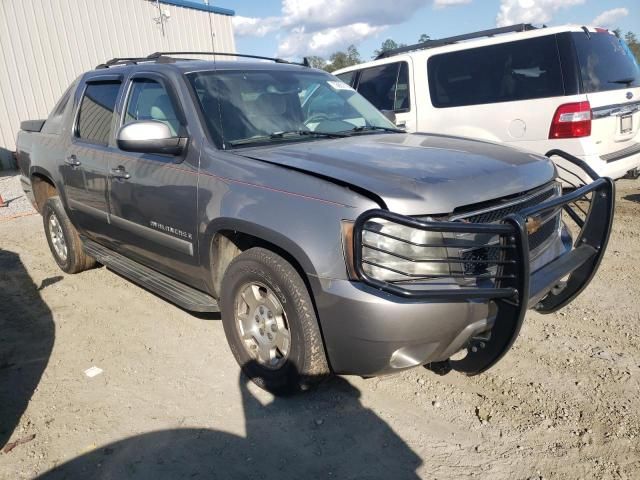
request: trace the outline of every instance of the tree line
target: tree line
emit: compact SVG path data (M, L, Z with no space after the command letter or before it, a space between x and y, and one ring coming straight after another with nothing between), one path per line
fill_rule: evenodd
M307 57L312 67L332 72L339 69L354 65L360 64L364 61L361 56L355 45L351 44L345 51L338 51L329 56L328 60L319 56L315 56ZM640 43L635 33L630 31L625 34L619 29L615 30L618 37L623 38L634 55L639 65L640 63ZM397 43L393 39L389 38L383 41L379 49L375 50L372 58L376 58L380 54L387 51L406 46L404 43ZM418 43L422 43L430 40L430 36L424 33L418 38Z
M317 68L332 72L336 70L361 63L364 61L361 56L355 45L351 44L345 51L339 51L332 54L328 60L319 56L311 56L307 58L313 68ZM398 44L390 38L383 41L380 48L374 51L372 58L376 58L380 53L402 47L407 45L403 43ZM430 39L429 35L423 34L418 38L418 43L424 42Z

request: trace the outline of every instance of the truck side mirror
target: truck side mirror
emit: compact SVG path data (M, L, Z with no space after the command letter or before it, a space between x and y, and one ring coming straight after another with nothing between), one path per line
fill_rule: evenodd
M184 137L175 136L167 124L163 122L155 120L143 120L129 123L121 127L117 134L117 144L120 149L124 151L161 154L180 155L184 150L187 144L188 138Z

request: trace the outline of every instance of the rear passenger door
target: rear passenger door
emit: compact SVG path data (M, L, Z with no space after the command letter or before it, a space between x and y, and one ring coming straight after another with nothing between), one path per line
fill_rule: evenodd
M108 229L109 206L107 192L107 186L109 175L108 154L111 149L110 143L113 134L115 118L114 111L122 83L120 75L105 75L90 78L79 90L80 95L73 125L70 144L60 168L65 188L65 199L74 224L84 233L94 237L105 235Z
M365 69L359 71L356 90L379 110L393 111L396 116L396 125L411 131L415 131L417 111L411 90L410 73L410 59L388 63Z
M190 268L194 268L197 251L196 234L198 160L197 149L188 147L181 156L128 152L117 149L109 155L111 219L113 236L116 240L119 249L128 256L187 283L195 277ZM185 117L178 98L170 81L163 75L155 73L134 74L129 79L121 108L119 127L133 121L156 120L167 124L174 134L188 137Z

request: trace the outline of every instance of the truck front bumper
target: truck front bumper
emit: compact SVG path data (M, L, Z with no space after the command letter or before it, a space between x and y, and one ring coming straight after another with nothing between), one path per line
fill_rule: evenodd
M452 368L471 375L481 373L495 364L510 348L517 337L527 309L532 307L542 314L554 312L570 302L586 287L595 274L605 251L612 224L615 194L613 180L599 177L586 167L594 182L568 193L508 216L499 224L476 224L457 222L427 222L381 210L370 210L359 216L354 227L354 266L361 281L325 280L320 292L314 292L329 360L335 373L374 376L436 361L448 361ZM368 276L363 267L363 234L370 219L382 219L417 229L441 232L498 234L504 254L498 281L488 287L439 288L422 284L384 282ZM580 230L572 245L568 245L564 253L532 273L528 242L528 222L548 211L564 209ZM452 354L467 346L467 355L461 360L448 360ZM579 201L590 205L582 218L575 212ZM573 156L570 161L581 162Z
M471 337L489 329L494 321L497 307L494 301L444 302L402 299L362 283L343 280L326 281L322 292L314 295L320 316L327 354L334 373L359 375L364 377L381 375L432 362L446 359L465 345Z

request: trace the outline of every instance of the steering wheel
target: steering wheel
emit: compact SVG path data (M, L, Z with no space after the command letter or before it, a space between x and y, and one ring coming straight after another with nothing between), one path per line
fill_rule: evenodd
M309 118L304 121L304 125L307 126L311 123L318 123L324 120L328 120L329 116L325 113L316 113L318 114L314 114Z

